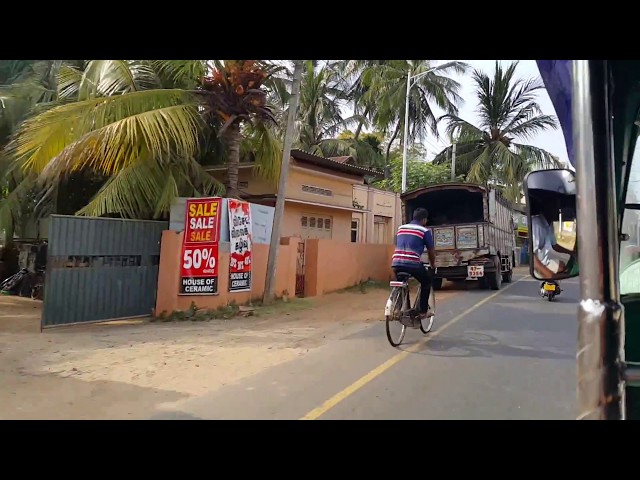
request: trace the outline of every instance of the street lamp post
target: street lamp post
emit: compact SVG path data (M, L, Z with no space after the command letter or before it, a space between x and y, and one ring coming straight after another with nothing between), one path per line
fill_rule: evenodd
M411 75L411 70L408 70L405 109L404 129L403 138L403 153L402 176L402 193L406 192L407 184L407 158L408 136L409 109L410 91L412 87L418 79L434 70L436 66L414 76Z
M406 192L407 182L407 158L408 136L409 105L410 93L411 88L412 88L418 79L431 72L437 69L444 69L454 65L458 62L449 62L432 68L413 76L411 74L411 70L408 71L406 95L404 127L403 144L403 155L402 178L402 193Z

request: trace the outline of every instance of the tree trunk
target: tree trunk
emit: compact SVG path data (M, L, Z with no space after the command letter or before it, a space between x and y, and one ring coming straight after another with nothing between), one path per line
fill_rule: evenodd
M399 122L387 146L386 152L385 165L385 179L389 179L390 177L390 166L389 164L390 150L393 142L397 136L399 132L400 128L400 124Z
M241 135L239 123L235 122L228 127L227 136L227 143L229 155L227 165L228 169L227 171L226 194L228 198L240 199L240 193L238 189L238 177L240 157L240 147Z
M362 128L363 128L364 120L361 120L358 125L358 126L354 135L354 139L357 141L361 132ZM371 109L368 105L363 113L363 118L367 116L370 110Z

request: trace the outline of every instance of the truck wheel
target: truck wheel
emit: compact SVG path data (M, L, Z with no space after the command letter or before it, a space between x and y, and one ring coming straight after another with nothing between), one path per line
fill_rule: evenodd
M512 283L513 269L512 269L502 274L502 279L504 283Z
M443 278L433 278L432 281L432 286L434 290L440 290L442 287L443 282Z
M487 281L489 286L492 290L500 290L502 285L502 279L503 281L501 270L500 260L498 256L494 257L494 262L496 270L487 277Z

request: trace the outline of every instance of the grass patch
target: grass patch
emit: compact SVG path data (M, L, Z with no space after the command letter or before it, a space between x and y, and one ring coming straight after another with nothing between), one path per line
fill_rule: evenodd
M278 314L293 311L300 311L311 307L313 303L307 299L294 298L293 300L286 296L277 298L270 304L263 306L261 301L247 302L245 304L239 305L233 301L226 305L213 309L199 309L193 301L188 309L183 311L163 312L159 315L155 316L150 319L151 322L172 322L222 320L226 320L238 317L259 316Z

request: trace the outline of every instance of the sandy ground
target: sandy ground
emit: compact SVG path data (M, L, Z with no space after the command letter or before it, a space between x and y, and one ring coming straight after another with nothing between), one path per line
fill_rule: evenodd
M370 288L364 293L358 290L299 300L259 310L258 316L200 322L189 321L166 323L137 321L69 327L39 331L40 303L29 299L0 296L0 419L126 419L149 418L159 405L212 391L279 364L292 360L333 339L341 338L369 323L381 320L388 289ZM455 294L456 287L448 286L436 296L440 303Z

